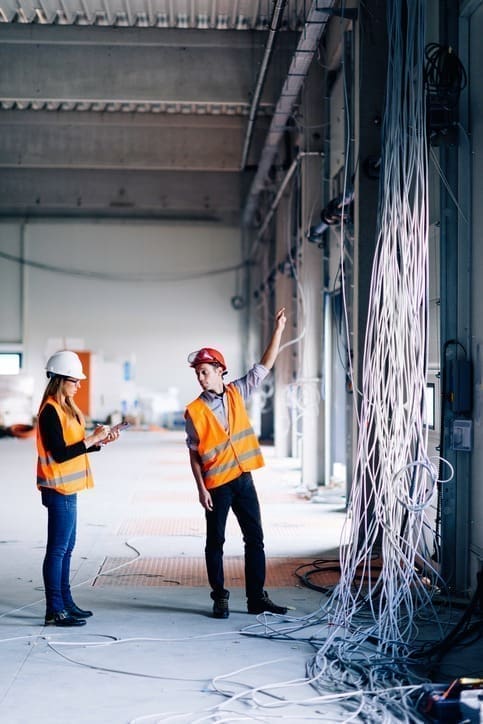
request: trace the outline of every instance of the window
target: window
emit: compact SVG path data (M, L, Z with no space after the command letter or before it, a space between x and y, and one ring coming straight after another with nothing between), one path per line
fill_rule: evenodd
M427 383L425 391L425 407L424 424L428 426L429 429L435 429L435 387L434 383Z
M21 353L12 353L0 352L0 375L15 375L19 374L21 367L22 357Z

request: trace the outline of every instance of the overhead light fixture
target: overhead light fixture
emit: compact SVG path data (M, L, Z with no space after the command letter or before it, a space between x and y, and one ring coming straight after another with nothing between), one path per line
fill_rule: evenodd
M197 28L200 29L209 29L209 18L208 14L204 13L203 14L199 14L197 17Z
M116 14L116 19L115 17L114 25L117 27L128 27L129 25L129 21L126 13L122 11Z
M235 27L238 30L247 30L249 26L248 23L248 19L246 16L240 15L238 15Z
M156 27L161 28L165 28L169 27L168 17L166 13L158 13L156 17Z
M218 14L217 18L216 29L219 30L224 30L228 29L229 25L229 19L227 15Z
M85 13L81 12L77 12L74 23L77 25L85 26L90 24L88 19Z
M149 25L149 20L147 15L146 12L138 12L136 16L135 25L138 27L148 27Z
M102 11L97 11L95 14L94 24L100 26L107 26L109 25L109 21L106 12Z

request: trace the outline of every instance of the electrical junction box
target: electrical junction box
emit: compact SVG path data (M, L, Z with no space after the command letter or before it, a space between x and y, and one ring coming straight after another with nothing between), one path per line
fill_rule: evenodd
M470 420L457 419L453 421L451 440L451 448L455 451L471 451L472 447L472 421Z

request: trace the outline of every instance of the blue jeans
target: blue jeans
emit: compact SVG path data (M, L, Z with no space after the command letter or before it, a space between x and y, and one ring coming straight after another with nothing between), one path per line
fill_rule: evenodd
M59 493L52 489L41 488L42 503L48 510L48 531L46 552L42 568L46 600L46 607L47 613L56 613L72 605L73 601L70 588L70 569L71 557L76 537L77 509L77 494L65 495Z
M242 531L245 549L245 574L246 596L249 601L257 601L263 596L266 568L260 508L251 473L244 473L233 481L210 490L213 503L213 511L206 511L207 534L206 539L205 556L209 583L211 584L213 598L222 597L226 592L224 585L223 556L223 547L225 540L225 531L227 518L230 508L233 510Z

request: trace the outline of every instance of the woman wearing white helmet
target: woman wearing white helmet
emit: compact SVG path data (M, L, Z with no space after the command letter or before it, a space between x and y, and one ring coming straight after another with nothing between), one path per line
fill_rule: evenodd
M103 425L97 427L90 435L86 436L84 416L73 400L82 379L86 379L79 356L72 351L62 350L51 356L46 365L48 381L39 409L37 432L37 486L41 492L43 504L48 510L48 531L46 552L43 564L43 573L46 601L45 624L60 626L82 626L93 612L80 609L73 600L70 588L70 563L76 535L77 509L77 492L94 486L87 454L118 438L120 434Z

